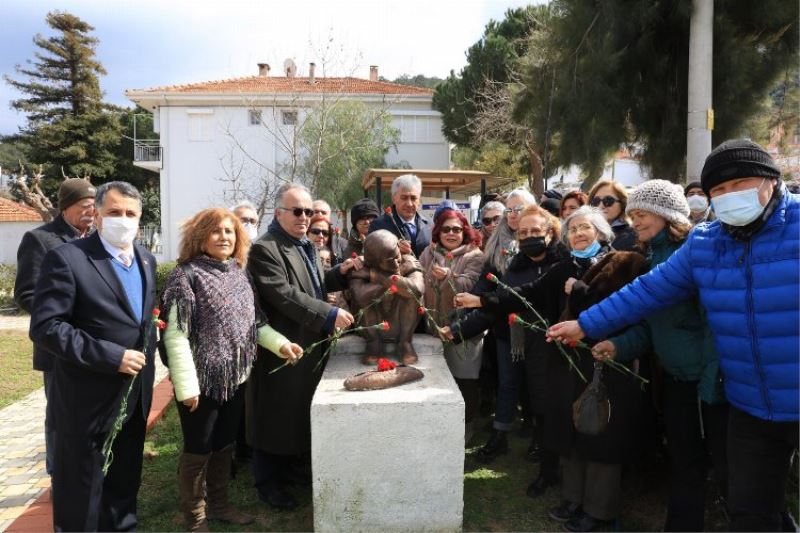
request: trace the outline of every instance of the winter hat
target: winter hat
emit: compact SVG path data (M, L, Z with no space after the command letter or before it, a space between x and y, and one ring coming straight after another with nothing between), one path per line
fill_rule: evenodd
M544 201L541 202L540 206L551 214L557 217L559 216L560 208L560 202L556 199L547 197Z
M350 213L351 223L355 228L355 224L360 220L369 217L378 217L379 211L375 202L367 198L362 198L355 203L351 208Z
M702 189L702 185L700 181L692 181L694 182L689 182L684 188L684 196L686 196L691 189L699 188Z
M629 192L626 213L639 209L653 213L660 216L673 223L690 224L688 217L690 210L681 186L665 180L653 179L644 182Z
M544 190L543 194L545 197L557 200L561 200L562 198L562 194L554 189Z
M58 194L58 210L62 211L79 201L85 198L94 198L96 193L96 189L88 180L81 178L71 178L65 180L60 186Z
M444 211L449 210L457 211L458 207L456 203L449 199L445 199L438 205L433 215L433 220L435 224L437 219Z
M701 181L704 192L709 196L712 188L724 182L739 178L752 177L781 178L781 172L770 155L759 145L747 139L736 139L726 141L715 148L707 157L701 173Z

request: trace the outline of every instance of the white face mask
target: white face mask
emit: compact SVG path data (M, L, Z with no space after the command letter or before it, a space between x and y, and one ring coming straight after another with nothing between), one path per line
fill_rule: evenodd
M705 196L697 195L693 195L686 198L691 211L698 212L705 211L708 207L708 201Z
M99 234L107 241L118 248L128 248L133 242L138 232L139 218L119 217L102 217L102 227Z
M759 217L763 212L766 206L761 204L759 197L759 192L763 184L768 180L764 179L758 187L723 194L712 199L715 214L720 221L732 226L745 226Z
M249 223L245 223L243 226L250 240L253 241L257 238L258 234L258 229L256 225Z

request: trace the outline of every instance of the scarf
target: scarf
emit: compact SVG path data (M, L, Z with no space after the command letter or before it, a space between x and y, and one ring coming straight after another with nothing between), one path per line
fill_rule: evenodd
M172 306L177 308L177 328L187 333L202 394L221 403L230 399L251 368L256 352L256 310L253 289L246 272L233 259L223 262L202 254L188 262L194 273L194 292L181 268L177 268L170 274L161 298L163 316L169 317Z
M303 260L312 283L315 293L315 297L320 300L324 300L323 283L317 264L317 252L313 243L307 239L305 235L301 239L297 239L288 234L280 225L274 217L268 228L268 233L277 236L281 236L287 240L297 248Z

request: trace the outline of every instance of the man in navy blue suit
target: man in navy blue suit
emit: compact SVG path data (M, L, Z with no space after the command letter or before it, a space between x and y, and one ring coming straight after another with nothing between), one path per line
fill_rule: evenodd
M90 237L65 244L45 254L36 288L31 318L30 338L54 356L53 383L48 404L48 415L55 433L52 481L53 520L55 531L123 531L137 528L136 501L141 478L142 457L146 420L150 409L154 376L154 340L150 340L145 354L145 337L155 335L152 323L152 310L155 305L155 259L147 250L134 243L142 210L141 196L136 188L125 182L111 182L98 187L95 202L97 232ZM128 402L125 420L112 448L113 460L106 476L102 473L103 459L101 451L131 380L135 380Z
M421 203L422 186L420 178L410 173L396 177L391 186L392 204L383 215L377 218L370 224L369 233L382 229L389 231L400 239L398 245L402 254L408 254L413 253L418 259L426 247L431 243L432 221L418 213Z

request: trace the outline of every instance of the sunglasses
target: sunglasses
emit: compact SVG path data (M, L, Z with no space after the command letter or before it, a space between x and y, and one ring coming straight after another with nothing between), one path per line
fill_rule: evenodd
M592 198L591 202L591 206L596 207L602 203L604 207L610 207L614 205L613 204L621 201L611 196L605 196L603 197L596 197Z
M292 216L299 218L302 214L309 218L314 215L314 211L309 208L304 208L296 207L292 208L278 207L279 209L290 212L294 215Z
M308 234L309 233L313 235L321 235L325 237L328 237L330 233L329 232L329 231L317 228L312 228L308 230Z
M525 208L525 206L524 205L520 205L513 208L506 208L503 213L509 214L513 212L513 213L518 214L522 212Z
M459 226L444 226L439 230L443 234L448 234L450 233L459 234L463 232L463 228Z
M487 226L497 224L501 220L501 216L497 214L497 216L485 218L482 218L482 222L484 226Z

